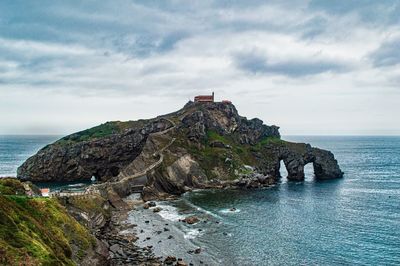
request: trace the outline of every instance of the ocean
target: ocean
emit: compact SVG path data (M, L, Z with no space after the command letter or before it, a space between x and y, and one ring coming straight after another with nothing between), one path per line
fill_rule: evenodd
M44 147L44 146L53 142L60 138L60 136L54 136L32 135L33 136L25 135L0 135L0 177L9 176L16 176L17 168L29 157L34 154L40 149Z
M249 190L203 190L187 193L178 200L162 204L164 209L158 215L184 232L184 238L194 246L201 247L204 253L211 257L213 262L220 265L400 265L400 137L358 136L285 136L285 140L304 142L333 152L345 174L343 179L326 181L313 180L312 165L306 166L306 180L302 182L288 182L284 177L279 184L265 189ZM0 139L0 176L14 175L18 165L41 147L57 139L53 136L29 136L25 137L3 136ZM180 223L177 219L194 213L206 222L189 227ZM230 211L231 207L237 210Z

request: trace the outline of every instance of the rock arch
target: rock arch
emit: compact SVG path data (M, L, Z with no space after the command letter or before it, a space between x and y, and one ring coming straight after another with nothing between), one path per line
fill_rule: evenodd
M335 159L333 154L329 151L312 147L308 144L298 143L288 143L279 147L279 153L277 165L278 174L275 169L276 176L280 176L279 169L281 160L283 161L288 173L287 179L294 181L303 181L305 177L304 170L304 166L309 163L313 164L315 178L320 180L329 179L340 178L344 175L340 169L336 159Z

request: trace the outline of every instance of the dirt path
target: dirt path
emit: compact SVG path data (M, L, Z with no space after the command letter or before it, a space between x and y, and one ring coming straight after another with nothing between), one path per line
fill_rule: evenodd
M134 179L145 176L147 172L152 170L157 167L163 162L164 158L163 151L172 145L176 139L177 138L172 138L172 140L165 146L156 152L155 151L154 156L159 156L159 160L156 162L147 167L143 170L133 175L128 176L124 177L120 180L112 182L108 182L99 184L92 185L91 187L94 188L98 187L102 187L106 184L122 184L133 179ZM167 118L162 118L170 122L173 126L165 130L151 134L152 136L159 135L163 135L176 128L176 126L175 122Z

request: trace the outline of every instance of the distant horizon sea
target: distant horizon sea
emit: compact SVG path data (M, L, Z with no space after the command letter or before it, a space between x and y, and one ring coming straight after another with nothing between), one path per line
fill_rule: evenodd
M305 168L306 180L302 182L288 182L285 177L276 185L265 189L251 190L203 190L185 194L177 201L168 203L172 212L207 216L218 219L220 223L197 225L205 227L191 241L201 247L223 265L400 265L400 136L281 136L284 140L309 143L314 146L332 151L345 174L343 179L323 181L314 181L311 163ZM61 136L20 136L0 135L0 176L15 176L17 167L42 147L57 140ZM285 176L285 169L281 166L281 174ZM228 211L232 207L237 208L235 212Z

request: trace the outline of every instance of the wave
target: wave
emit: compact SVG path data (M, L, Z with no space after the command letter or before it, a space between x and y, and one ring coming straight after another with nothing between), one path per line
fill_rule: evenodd
M157 202L157 206L161 207L162 209L158 214L164 219L172 221L178 221L184 219L185 219L186 216L179 214L178 210L176 207L169 205Z
M222 217L210 211L204 209L192 203L186 199L184 199L185 203L186 204L194 209L198 211L206 214L215 218L222 220Z
M184 232L184 238L187 239L194 239L199 236L203 234L204 230L202 231L197 230L199 229L190 229Z
M220 212L226 214L231 214L238 213L242 210L238 209L233 209L235 210L229 209L223 209L218 212Z
M78 183L76 184L69 184L68 187L82 187L87 185L83 183Z

